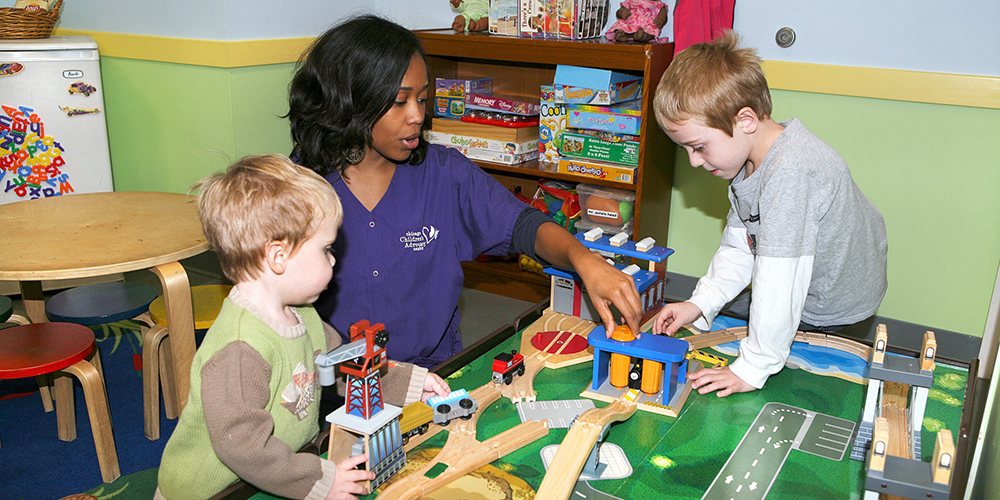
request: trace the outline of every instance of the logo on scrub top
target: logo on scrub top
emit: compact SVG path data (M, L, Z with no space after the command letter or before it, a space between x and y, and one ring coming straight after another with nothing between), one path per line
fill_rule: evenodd
M404 248L410 249L415 252L424 250L429 243L437 238L439 230L433 226L429 227L425 226L419 231L407 231L404 235L400 237L400 242L404 244Z

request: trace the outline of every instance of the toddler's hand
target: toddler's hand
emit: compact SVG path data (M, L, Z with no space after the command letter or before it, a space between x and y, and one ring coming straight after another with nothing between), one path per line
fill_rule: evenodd
M451 391L447 383L438 375L432 372L428 372L425 379L421 399L422 402L426 402L430 398L436 396L447 396Z
M696 320L702 315L702 311L694 304L690 302L666 303L656 317L653 324L652 333L657 334L663 334L671 336L684 326Z
M689 377L692 381L692 387L698 390L699 394L706 394L713 391L720 391L715 394L719 397L724 397L734 393L749 392L757 389L747 383L734 374L728 365L724 367L715 367L708 369L703 369L689 375Z
M374 473L364 470L356 470L355 467L368 461L367 453L355 456L350 457L337 464L337 469L333 487L326 497L326 500L346 500L355 499L357 495L365 495L369 493L367 488L357 482L376 479Z

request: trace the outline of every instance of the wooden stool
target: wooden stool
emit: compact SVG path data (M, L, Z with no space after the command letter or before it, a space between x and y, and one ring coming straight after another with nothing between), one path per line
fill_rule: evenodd
M13 303L11 299L4 295L0 295L0 323L11 322L21 325L25 325L31 323L28 319L19 315L13 314Z
M109 483L121 476L113 435L109 409L94 333L85 326L68 323L40 323L13 327L5 330L0 335L0 379L10 379L52 374L56 375L54 387L59 440L70 441L76 439L76 427L73 383L70 374L78 378L84 391L98 459L103 481Z
M162 296L155 299L149 306L149 314L154 326L143 333L142 345L143 349L142 357L145 436L151 440L157 440L159 436L159 416L160 386L163 386L164 412L169 419L177 418L179 406L174 380L172 358L169 341L165 302ZM232 285L202 285L191 288L194 321L196 330L205 330L211 327L219 313L224 300L232 289Z

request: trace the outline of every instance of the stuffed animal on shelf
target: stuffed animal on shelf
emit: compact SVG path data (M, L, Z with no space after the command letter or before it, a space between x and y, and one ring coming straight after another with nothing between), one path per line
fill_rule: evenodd
M489 20L488 16L489 6L489 0L450 0L451 6L459 10L460 14L454 19L452 27L455 32L476 32L487 31L489 26Z
M646 42L656 39L659 35L661 30L667 21L668 11L666 5L659 0L623 0L616 14L617 20L605 34L606 38L620 42L624 42L630 39L639 42Z

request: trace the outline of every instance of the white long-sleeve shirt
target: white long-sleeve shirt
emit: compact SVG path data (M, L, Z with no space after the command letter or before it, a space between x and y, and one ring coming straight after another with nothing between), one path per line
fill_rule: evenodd
M708 272L698 283L689 301L699 307L703 314L693 325L699 329L708 330L717 315L725 305L753 281L748 338L740 343L739 358L730 365L733 373L752 386L760 389L769 376L781 370L786 363L797 326L800 320L812 273L813 257L786 258L754 257L748 243L746 229L727 226L724 230L720 247L712 259Z

